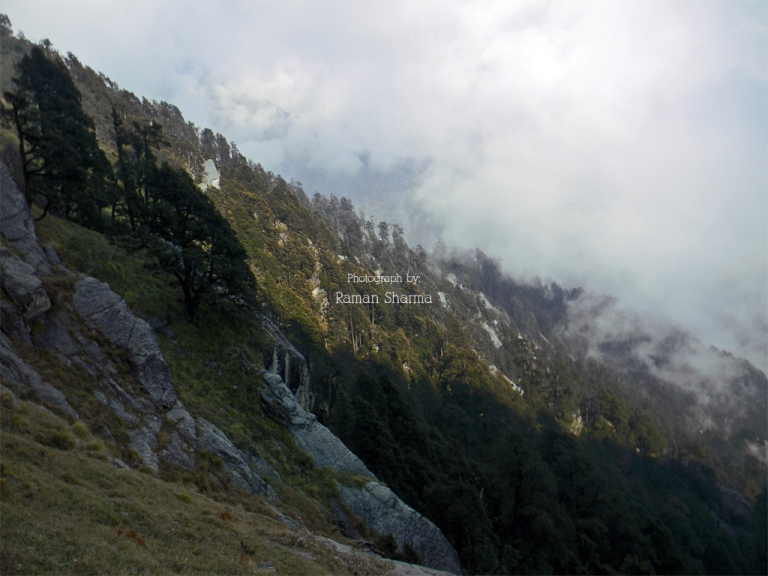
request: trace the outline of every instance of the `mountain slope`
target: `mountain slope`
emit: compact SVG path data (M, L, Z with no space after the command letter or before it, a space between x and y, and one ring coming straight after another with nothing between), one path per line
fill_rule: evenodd
M296 449L288 431L266 418L253 391L254 376L262 365L280 375L306 409L344 441L371 471L410 506L433 521L457 550L464 570L471 572L527 572L760 573L764 564L759 535L765 520L762 499L755 507L717 485L725 483L754 499L765 482L765 463L749 453L749 445L765 440L765 414L742 414L749 436L719 426L703 439L666 400L678 394L657 371L631 370L631 361L609 362L610 341L602 356L590 352L589 343L574 313L581 291L516 283L482 252L466 255L433 254L407 245L398 227L364 221L346 198L307 197L301 189L246 159L223 136L190 125L171 104L143 102L69 57L66 62L82 93L85 110L93 117L101 147L117 160L111 108L139 126L161 125L166 143L156 150L157 157L191 173L236 232L257 285L264 323L256 324L242 309L222 301L201 308L197 325L184 322L181 296L164 273L141 271L142 263L152 267L151 254L139 251L126 260L98 234L89 239L46 217L40 224L69 267L108 281L139 315L150 319L179 397L191 413L219 426L241 452L259 454L285 479L280 497L305 509L302 518L322 530L322 504L335 498L336 482L345 490L360 482L316 467ZM755 370L747 387L757 404L765 393L765 376ZM9 35L3 36L3 54L29 47ZM403 281L390 284L353 280L400 275ZM218 486L205 475L196 482L210 490ZM400 297L420 304L391 304L392 292ZM3 153L12 157L12 134L8 134ZM392 553L409 554L402 542L395 542ZM278 347L269 331L286 334ZM212 160L219 178L211 177ZM186 480L171 473L169 481Z
M4 517L2 560L5 573L24 573L55 570L76 557L75 568L90 570L145 568L167 571L245 571L277 565L290 572L402 570L402 565L383 562L358 539L382 534L398 543L384 552L397 557L397 547L411 551L411 560L458 571L456 554L434 525L404 505L361 464L352 476L342 467L316 468L310 460L336 462L347 449L323 427L307 430L299 443L286 434L284 416L271 401L265 414L259 404L274 397L261 389L282 387L281 406L288 415L302 410L277 375L259 373L248 360L254 350L240 343L239 378L213 377L219 388L249 388L246 397L219 404L229 412L224 416L199 404L208 394L188 388L207 384L200 374L190 375L200 360L194 350L194 333L175 335L166 324L162 328L177 353L170 367L148 323L135 317L124 301L105 284L62 265L52 244L41 249L22 195L10 180L6 167L0 165L2 201L2 313L0 368L2 375L3 426L2 511ZM83 254L69 252L83 239L102 252L102 262L90 262L113 270L105 274L119 286L138 263L125 258L121 267L106 255L122 255L98 236L65 223L48 220L42 234L59 245L66 264L76 267ZM376 504L390 522L376 525L366 517L353 531L358 549L347 545L337 526L349 524L356 506L364 511ZM189 542L167 532L167 523L177 525L194 545L199 530L207 545L194 547L193 556L206 555L203 565L182 550ZM238 448L223 431L199 413L221 422L238 441ZM243 417L260 423L238 430L237 421ZM258 329L258 324L241 313L238 322ZM52 542L43 545L29 534L31 530ZM227 338L218 340L218 352L227 348ZM197 407L190 413L178 395ZM94 525L79 535L81 522ZM200 513L218 518L189 518ZM407 568L413 573L428 573L418 568ZM63 538L59 526L69 527Z

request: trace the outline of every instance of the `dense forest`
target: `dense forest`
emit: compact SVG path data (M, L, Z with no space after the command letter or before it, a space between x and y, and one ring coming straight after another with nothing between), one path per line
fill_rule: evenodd
M583 290L515 282L494 259L479 251L461 252L410 246L398 224L366 221L348 199L305 194L300 185L268 171L239 152L224 136L188 123L173 105L140 99L84 65L72 53L63 58L46 41L37 46L15 36L4 17L1 48L3 104L2 157L44 226L61 219L92 231L129 258L141 258L146 276L163 285L162 302L144 306L172 330L216 331L215 325L238 323L252 311L273 320L305 359L309 382L287 367L286 382L308 408L405 502L435 523L457 550L466 573L766 574L766 460L744 449L745 443L766 441L766 377L748 366L741 376L743 394L753 399L751 412L731 416L732 432L692 430L684 392L643 368L588 355L568 330L569 306ZM274 361L258 336L246 341L211 343L199 353L205 364L190 380L185 403L217 415L222 429L237 430L243 442L260 433L257 404L247 391L247 375L236 366L235 352L268 366ZM395 285L349 282L348 275L369 276L396 274L420 279ZM387 291L430 296L433 304L387 304ZM338 304L336 293L366 295L368 303ZM214 185L203 167L211 159L219 177ZM224 393L222 379L244 385ZM324 494L316 489L306 492L323 503Z

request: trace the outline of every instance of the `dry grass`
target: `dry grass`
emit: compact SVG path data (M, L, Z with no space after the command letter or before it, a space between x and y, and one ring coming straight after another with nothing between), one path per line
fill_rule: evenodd
M148 317L165 317L170 314L182 315L182 299L172 277L150 270L153 260L140 252L129 254L120 247L113 244L103 235L49 215L36 224L37 232L43 243L49 243L55 248L63 264L73 271L94 277L109 284L112 289L119 294L138 315ZM73 283L69 287L73 292L74 278L65 276L60 277L53 276L58 279L47 282Z
M37 226L42 239L55 247L66 267L105 281L141 316L166 319L172 325L175 337L158 337L178 394L195 415L208 418L222 428L238 446L269 458L284 480L272 484L281 499L280 510L303 525L301 529L288 528L263 500L232 490L208 487L194 474L166 469L162 478L135 470L121 470L108 462L114 455L130 463L131 457L122 423L93 399L92 390L99 387L99 376L89 377L72 368L51 352L18 343L18 352L48 382L63 391L84 422L69 422L27 401L14 406L8 397L0 398L0 574L67 573L119 574L148 573L256 574L269 572L272 565L278 574L376 574L385 571L387 564L360 551L343 553L323 535L347 543L329 519L328 500L336 495L336 476L327 469L316 469L309 458L296 447L289 432L261 414L258 387L254 385L264 343L262 329L237 311L203 306L197 325L184 323L176 287L161 274L149 271L141 254L129 255L98 234L49 216ZM120 385L140 397L119 351L84 326L78 326L118 366ZM62 273L45 281L54 305L68 307L76 278ZM108 427L116 443L100 438Z
M192 485L179 486L133 470L121 470L108 463L105 451L86 448L97 441L80 424L71 424L26 401L15 407L5 396L0 419L2 426L0 480L0 571L4 574L64 573L79 574L187 573L220 574L256 574L271 562L279 574L382 574L386 564L361 552L342 556L308 531L290 529L280 522L259 498L233 498L228 501L215 500L197 492ZM68 437L68 442L48 442L58 434Z

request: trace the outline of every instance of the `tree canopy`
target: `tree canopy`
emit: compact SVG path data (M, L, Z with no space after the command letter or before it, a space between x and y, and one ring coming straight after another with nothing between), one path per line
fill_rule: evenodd
M200 304L205 298L224 297L243 302L253 302L255 291L253 277L246 263L247 255L227 220L220 214L211 200L204 195L187 172L165 163L159 167L155 151L163 142L162 127L154 122L144 125L135 122L129 129L118 110L112 109L118 156L117 164L119 192L112 210L116 219L112 230L132 240L134 247L146 248L156 256L159 266L174 276L182 289L188 321L194 321Z
M186 171L164 164L160 167L155 151L163 142L161 125L153 122L128 126L119 112L112 109L117 152L116 174L98 143L93 121L83 110L80 94L64 62L44 47L35 46L19 62L14 80L15 89L3 95L11 107L3 110L4 117L16 127L27 203L42 203L43 215L50 212L96 230L109 232L115 238L135 249L146 249L155 256L158 265L176 278L183 293L187 319L194 321L202 300L223 297L242 302L254 302L255 289L253 277L245 261L247 255L230 225L218 211L212 201L203 194Z
M140 232L148 232L149 248L157 257L160 266L174 275L178 281L183 293L187 316L190 321L195 321L198 307L204 298L212 296L226 297L244 302L253 302L255 286L252 275L245 261L247 256L230 225L217 210L212 201L201 192L187 173L165 164L161 167L152 169L146 187L146 201L142 207Z
M114 189L110 164L97 142L93 121L83 111L80 94L63 62L58 59L48 57L42 47L34 46L29 54L24 56L19 63L14 81L15 89L3 95L12 107L3 114L13 122L17 132L24 179L25 195L28 203L42 199L45 213L49 211L95 229L102 228L101 209L113 201Z

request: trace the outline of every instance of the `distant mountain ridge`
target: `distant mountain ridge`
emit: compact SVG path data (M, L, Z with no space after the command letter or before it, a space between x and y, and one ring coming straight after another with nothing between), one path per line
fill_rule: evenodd
M376 222L385 221L399 224L403 228L405 237L411 245L434 246L439 240L443 231L442 226L418 203L415 193L423 176L430 164L426 161L403 160L385 168L380 168L372 165L367 157L362 157L360 161L361 165L357 173L350 178L330 175L323 170L296 159L282 163L281 168L285 174L289 174L300 186L313 194L317 191L327 197L332 194L350 199L366 214L366 219Z
M68 268L107 282L156 333L175 388L188 410L230 438L233 452L275 474L274 491L317 530L343 529L353 538L377 538L375 547L387 556L421 562L418 547L397 535L368 532L348 510L339 512L339 495L368 481L352 473L317 466L289 440L290 431L272 420L262 400L262 366L281 375L303 410L339 438L386 487L441 530L466 572L758 573L763 571L766 483L766 375L747 363L711 350L676 330L613 322L611 307L578 289L516 282L480 250L460 254L409 246L402 226L364 219L348 198L305 193L298 181L288 182L245 157L224 136L188 123L174 105L141 100L79 62L72 54L63 59L48 47L49 57L63 61L82 94L83 109L93 119L100 146L115 166L118 153L113 108L129 126L161 128L162 139L154 150L158 160L190 174L236 233L255 283L261 324L232 303L215 301L202 307L196 324L185 321L179 291L146 251L137 250L108 231L116 216L104 213L106 236L46 216L38 226ZM216 460L201 454L190 471L160 468L161 478L225 498L240 498L218 470L226 463L226 451ZM84 401L72 407L96 437L113 443L130 460L126 438L104 433L104 408ZM32 47L5 30L0 48L4 63L16 62ZM0 152L19 181L18 141L6 126ZM397 273L407 280L394 286L349 281L349 277ZM414 296L431 295L432 304L385 304L387 290ZM159 429L156 440L163 450L176 450L172 430ZM338 293L368 296L367 303L343 304L334 297ZM3 66L0 89L12 89L7 65ZM55 285L65 303L70 287ZM255 557L246 541L240 557Z

